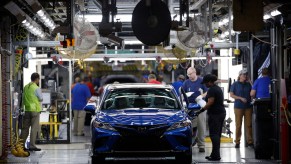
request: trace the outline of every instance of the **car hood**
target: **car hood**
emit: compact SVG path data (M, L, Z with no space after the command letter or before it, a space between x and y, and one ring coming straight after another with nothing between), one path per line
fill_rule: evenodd
M184 111L180 110L169 110L165 109L161 110L155 109L139 109L137 110L109 110L105 112L99 112L97 115L97 120L102 122L106 122L112 124L133 125L148 125L167 124L171 124L175 122L181 121L186 119L186 115Z

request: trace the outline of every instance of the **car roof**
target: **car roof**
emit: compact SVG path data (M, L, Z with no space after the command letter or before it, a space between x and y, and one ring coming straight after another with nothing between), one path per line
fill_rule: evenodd
M131 88L150 88L167 89L173 89L172 85L164 84L156 84L140 83L118 83L116 84L108 84L107 87L109 89L114 89Z

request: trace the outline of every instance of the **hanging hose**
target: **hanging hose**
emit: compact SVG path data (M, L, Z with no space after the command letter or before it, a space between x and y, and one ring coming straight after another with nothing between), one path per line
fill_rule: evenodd
M15 52L15 62L14 75L18 75L17 74L20 68L21 62L23 51L22 47L18 47Z
M24 149L22 139L19 139L18 130L19 130L18 125L18 119L16 119L16 123L15 127L16 125L15 132L16 133L15 135L13 131L11 135L13 136L13 138L11 148L11 154L12 154L17 157L26 157L30 156L30 153L28 151L24 151Z
M15 118L16 122L15 123L15 128L14 132L12 127L11 130L11 154L12 154L17 157L26 157L30 156L30 153L28 151L24 151L24 145L22 141L24 140L20 139L19 138L19 133L18 135L19 129L18 124L19 116L21 112L19 108L18 110L18 93L16 92L14 92L13 97L14 101L13 108L14 110L10 113L13 113L11 118ZM11 124L12 126L12 123Z

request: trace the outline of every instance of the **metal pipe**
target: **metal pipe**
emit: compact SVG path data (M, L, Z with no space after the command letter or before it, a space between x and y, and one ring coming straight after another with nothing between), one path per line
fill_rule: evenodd
M30 46L33 47L50 47L61 46L59 41L30 41ZM221 48L226 49L228 48L232 48L236 46L234 43L226 43L216 42L211 43L213 44L214 48L218 49ZM13 45L27 45L27 42L13 42ZM240 41L239 46L249 46L249 42L241 42ZM148 49L144 50L147 51L147 50ZM99 50L98 52L100 52Z
M94 0L91 1L96 5L97 9L98 7L101 11L102 7L102 4L100 4L100 1Z
M277 130L277 139L278 143L277 145L279 149L277 152L279 153L277 158L281 158L279 155L281 155L282 154L281 149L282 144L281 139L281 131L279 127L280 127L281 123L281 107L282 93L281 89L282 73L282 47L282 38L281 27L277 26L279 27L276 27L276 31L275 32L277 45L276 48L276 63L277 69L276 67L277 73L277 77L276 75L277 81L277 95L276 93L277 99L277 104L276 109L278 109L277 126L275 127L279 128Z
M212 16L209 16L209 21L208 25L210 30L209 31L209 38L211 42L213 37L212 22ZM212 15L212 2L210 1L208 1L208 3L209 7L208 5L209 10L207 11L209 11L209 15Z
M228 24L229 38L230 43L231 41L231 35L232 37L231 33L232 27L231 19L232 13L232 9L230 0L228 0L227 3L229 11L228 12L229 18L228 16L229 21Z
M173 84L175 81L175 72L173 68L171 72L172 72L171 76L172 74L172 79L171 80Z
M282 62L283 66L283 72L284 70L283 74L284 72L283 77L283 78L287 78L285 76L285 72L288 71L288 60L287 56L288 56L287 52L287 48L285 48L283 52L284 59L283 60L283 64ZM286 45L288 43L287 40L287 36L288 32L287 34L287 28L284 28L284 37L283 35L284 39L283 38L284 42L283 45Z
M68 128L69 126L69 129L72 129L72 123L71 125L72 119L72 109L71 107L72 103L71 105L72 100L71 95L72 97L71 93L72 79L72 65L73 61L71 59L69 62L69 70L68 68L69 74L69 95L68 100L69 98L69 104L70 104L68 109L66 110L69 110L69 121L67 123L69 124ZM69 134L68 135L68 143L69 141L69 144L72 139L71 131L72 130L67 130Z
M272 27L270 31L271 45L271 56L270 60L272 69L272 83L271 88L272 92L271 96L272 100L272 107L274 114L274 119L273 123L274 131L274 151L273 151L275 160L276 159L279 159L279 153L280 149L279 142L279 126L280 128L279 119L280 115L278 114L280 113L277 107L277 93L278 95L277 88L277 82L276 75L277 77L276 70L277 72L276 63L276 47L274 46L276 42L275 27Z

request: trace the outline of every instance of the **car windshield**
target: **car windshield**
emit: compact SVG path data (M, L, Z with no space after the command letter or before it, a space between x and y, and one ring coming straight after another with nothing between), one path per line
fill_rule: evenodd
M138 109L146 109L144 108L151 109L157 108L160 109L181 109L179 104L174 94L170 89L160 88L128 88L126 89L114 89L110 90L108 94L106 96L103 103L101 105L101 110L123 109L137 108Z

